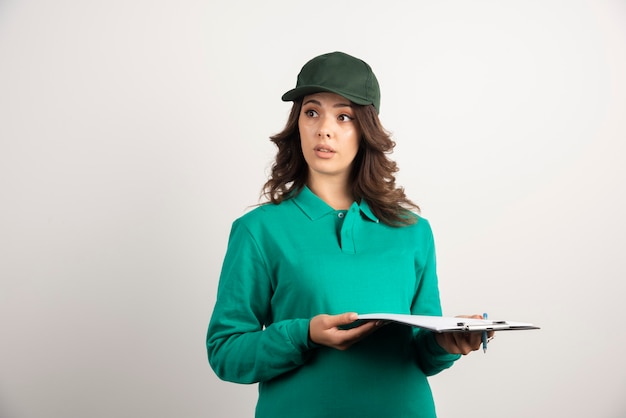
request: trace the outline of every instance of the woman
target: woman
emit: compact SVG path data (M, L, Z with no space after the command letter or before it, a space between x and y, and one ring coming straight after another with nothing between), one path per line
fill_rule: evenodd
M375 321L356 323L357 313L386 312L404 314L441 315L432 232L428 222L410 210L419 210L395 183L396 164L386 157L395 145L379 121L380 95L378 82L368 63L339 51L319 56L306 63L298 76L296 88L285 93L281 99L294 102L285 130L271 138L279 149L264 191L269 201L234 221L219 283L217 299L207 335L207 347L210 364L221 379L241 383L260 382L256 417L435 417L435 409L427 377L450 367L457 358L480 347L480 334L437 334L406 326Z

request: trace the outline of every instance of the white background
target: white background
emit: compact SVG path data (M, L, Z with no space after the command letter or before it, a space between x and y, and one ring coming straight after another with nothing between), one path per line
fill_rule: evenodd
M0 3L0 416L4 418L129 417L252 417L257 388L218 381L207 363L204 341L231 222L257 202L275 151L268 137L282 129L291 104L280 102L281 93L293 87L302 64L315 55L340 49L365 60L374 68L382 88L381 119L398 143L394 157L401 169L397 179L431 222L436 236L444 315L490 312L490 317L535 322L542 330L498 334L487 354L473 353L431 381L440 417L626 417L626 335L622 321L626 264L626 163L626 1L248 1L214 2L197 0L25 1L5 0Z

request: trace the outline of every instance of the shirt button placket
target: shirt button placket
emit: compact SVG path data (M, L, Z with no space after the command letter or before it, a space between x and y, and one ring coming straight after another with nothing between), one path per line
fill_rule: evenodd
M341 247L343 252L346 253L355 254L354 231L355 224L359 218L358 214L359 209L354 204L346 214L345 213L343 224L341 230Z

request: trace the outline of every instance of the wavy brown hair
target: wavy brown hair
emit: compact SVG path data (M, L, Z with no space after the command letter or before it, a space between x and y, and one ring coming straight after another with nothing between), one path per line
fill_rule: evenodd
M404 188L396 186L394 174L398 171L397 164L387 156L395 148L395 143L382 125L375 109L372 105L358 105L353 103L354 116L361 135L359 149L353 162L350 179L353 197L358 201L365 198L373 213L384 223L391 226L401 226L415 223L417 218L412 214L411 210L419 211L419 207L405 196ZM271 170L270 178L263 187L262 195L270 202L277 204L297 193L306 185L308 174L308 167L302 152L298 123L299 116L302 108L302 100L298 100L294 103L283 131L269 138L279 148Z

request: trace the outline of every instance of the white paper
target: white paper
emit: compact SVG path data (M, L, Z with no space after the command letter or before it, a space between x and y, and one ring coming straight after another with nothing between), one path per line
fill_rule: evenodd
M443 332L507 330L517 330L538 329L540 328L530 323L504 320L480 319L457 317L451 317L429 316L401 314L377 313L359 315L359 320L384 320L396 322L427 329L437 332Z

